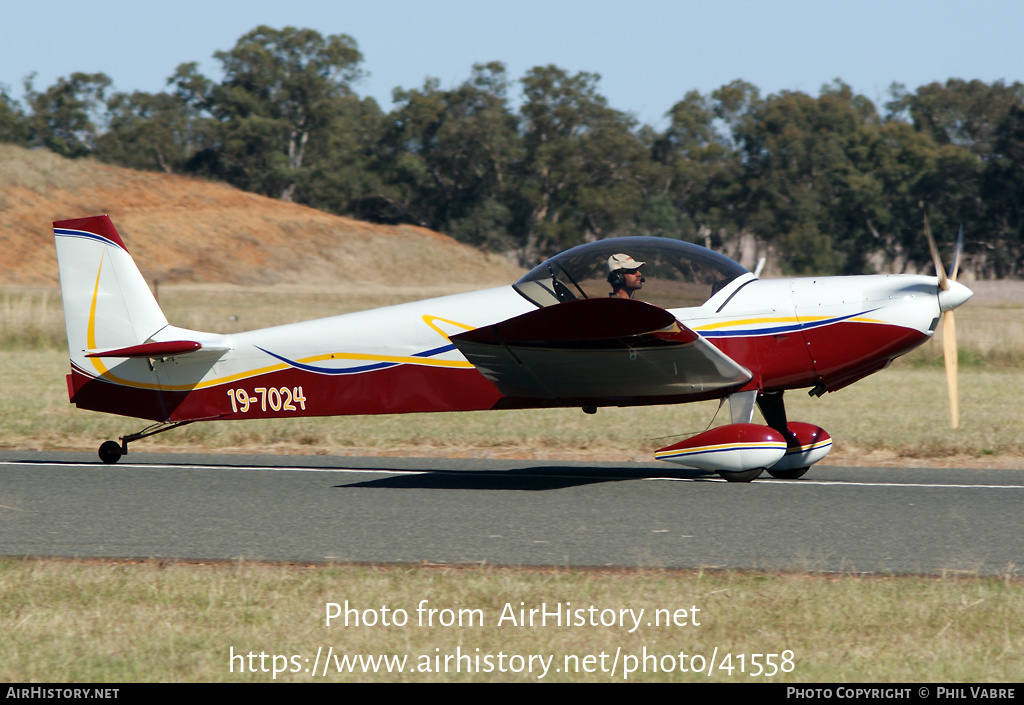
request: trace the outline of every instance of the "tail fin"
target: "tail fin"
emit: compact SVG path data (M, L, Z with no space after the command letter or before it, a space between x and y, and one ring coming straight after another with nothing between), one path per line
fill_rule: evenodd
M205 410L191 417L177 409L221 355L233 348L228 337L171 327L109 218L105 215L54 222L54 229L71 366L68 382L69 397L79 408L168 422L178 412L181 420L212 416ZM179 366L173 362L179 356L188 356L188 362Z
M169 323L108 216L107 215L54 222L54 229L69 351L72 363L85 368L87 354L98 350L136 346L144 343Z
M168 327L168 322L109 218L105 215L54 222L54 230L71 367L67 380L70 400L81 408L161 421L168 417L169 411L160 387L158 376L146 359L100 359L96 352L145 346L155 334ZM115 363L114 369L108 368L108 363Z

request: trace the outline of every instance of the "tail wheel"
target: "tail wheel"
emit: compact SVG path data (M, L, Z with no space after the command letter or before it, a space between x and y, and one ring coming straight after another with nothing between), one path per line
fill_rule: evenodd
M765 468L756 468L751 470L735 471L716 470L716 472L724 479L729 482L744 483L748 483L760 476Z
M783 470L776 470L768 469L768 473L774 478L779 479L796 479L801 477L811 468L806 467Z
M121 444L116 441L108 440L100 445L98 451L98 455L101 461L107 464L116 464L123 454Z

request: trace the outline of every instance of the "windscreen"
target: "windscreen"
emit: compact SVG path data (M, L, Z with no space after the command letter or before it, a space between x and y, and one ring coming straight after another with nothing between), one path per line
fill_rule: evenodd
M641 272L645 280L634 298L668 309L699 306L733 279L748 272L745 268L729 258L694 244L665 238L641 237L627 237L603 240L579 246L554 256L529 272L513 286L517 291L539 307L582 298L606 297L612 293L607 270L609 257L616 254L628 255L638 262L644 262Z

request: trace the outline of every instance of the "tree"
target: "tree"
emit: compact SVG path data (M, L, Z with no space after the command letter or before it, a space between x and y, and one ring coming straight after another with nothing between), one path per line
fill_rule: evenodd
M1024 98L1024 84L1016 82L1008 86L1000 80L989 85L977 79L969 81L953 78L942 84L935 82L920 87L911 95L902 84L895 84L889 89L893 99L886 104L891 117L909 115L916 129L930 136L940 145L950 144L966 147L980 156L985 156L990 150L993 140L993 132L1005 117L1011 106L1021 105Z
M377 151L385 125L384 115L374 99L350 95L340 100L336 117L330 128L307 149L307 162L306 177L300 181L294 195L295 200L328 212L349 214L361 219L383 222L387 220L379 209L378 195L388 188L376 163Z
M394 91L396 109L387 117L387 126L379 148L382 169L391 185L390 202L412 222L448 232L473 245L508 246L508 211L502 202L507 197L513 165L520 158L516 116L508 109L506 68L498 62L474 65L471 78L455 89L443 90L436 79L427 79L421 89Z
M678 212L679 224L676 236L736 252L745 227L744 208L748 199L739 151L733 139L740 133L736 128L743 117L759 100L757 88L738 81L718 89L708 99L695 90L688 93L669 111L670 125L653 146L654 160L668 168L666 191Z
M340 102L351 95L350 84L363 74L357 65L363 60L354 39L342 34L323 37L314 30L287 27L281 30L260 26L240 38L232 50L214 54L223 64L224 80L211 87L207 101L209 110L221 127L221 166L229 180L245 188L292 201L302 176L311 142L319 140L322 144L340 112Z
M182 172L200 147L195 137L196 125L188 105L179 95L164 93L152 94L143 92L115 93L107 102L107 130L95 140L94 154L102 160L141 170L158 170L170 173Z
M991 157L984 174L982 192L991 234L975 244L982 251L981 274L995 277L1024 276L1024 265L1022 261L1024 246L1024 106L1012 106L994 131L994 139Z
M0 144L5 142L23 144L27 141L28 129L25 116L19 104L8 95L6 86L0 83Z
M518 175L519 185L513 211L517 220L519 260L525 265L533 264L541 257L586 239L595 239L627 231L646 200L644 189L637 176L650 164L650 154L633 130L635 122L626 115L608 107L605 98L597 92L598 75L584 72L573 75L551 65L531 69L522 80L526 100L520 109L524 155Z
M856 272L862 267L860 247L855 246L869 234L864 218L850 218L850 186L858 181L859 175L850 153L863 127L878 121L874 106L863 97L854 95L847 85L837 82L823 88L818 99L799 92L786 92L770 96L738 124L738 134L743 153L744 176L751 191L747 220L752 230L776 246L785 268L795 273Z
M28 139L31 144L45 147L65 157L81 157L90 154L103 127L102 122L105 94L112 84L111 79L102 73L89 74L74 73L69 77L62 77L52 86L41 93L34 90L31 76L25 82L26 99L32 112L28 120Z

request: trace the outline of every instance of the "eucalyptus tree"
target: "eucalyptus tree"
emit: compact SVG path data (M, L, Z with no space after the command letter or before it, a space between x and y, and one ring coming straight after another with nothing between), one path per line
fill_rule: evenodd
M628 233L645 201L644 186L637 177L650 162L650 153L635 131L635 121L624 113L611 109L597 90L598 75L584 72L572 75L557 67L550 65L531 69L521 81L525 99L520 109L523 158L519 168L517 198L513 206L519 258L522 264L531 265L545 255L581 241Z
M106 129L96 140L93 155L103 160L136 169L180 173L186 170L192 157L209 143L197 138L200 128L199 116L192 113L187 102L177 94L136 92L129 93L116 93L107 100Z
M996 130L1012 106L1020 106L1024 100L1024 84L1017 82L1008 85L1001 80L988 84L982 81L951 78L944 83L934 82L921 86L913 94L900 84L894 84L890 89L891 99L886 105L890 116L910 120L917 130L931 137L940 146L949 144L965 147L983 158L990 152Z
M1011 107L994 131L992 151L983 178L982 190L987 218L988 232L976 240L975 246L979 253L978 274L991 277L1024 277L1024 106L1016 105Z
M105 96L112 83L111 79L103 73L90 74L77 72L67 77L61 77L51 86L40 92L33 88L33 76L25 81L26 101L30 110L27 120L27 140L30 145L45 147L60 155L75 158L89 155L104 128Z
M508 106L508 82L503 63L475 64L470 79L453 89L441 89L438 79L428 78L420 89L394 90L395 109L388 115L378 152L380 169L391 186L387 197L393 208L412 222L448 232L471 244L499 247L508 245L509 212L504 202L513 186L512 171L520 156L520 145L516 117Z
M865 189L851 154L863 128L879 121L873 104L840 82L823 87L818 99L801 92L785 91L767 98L736 127L744 165L744 177L751 192L747 223L751 229L774 246L786 269L796 273L857 272L862 266L859 243L870 233L863 218L851 218L850 211L857 206L849 201Z
M28 128L23 110L17 101L9 96L5 85L0 84L0 143L8 143L25 144L28 136Z
M219 126L219 167L230 181L244 188L291 201L304 174L310 150L324 148L326 137L337 121L343 100L352 95L351 84L363 75L359 67L362 57L353 38L343 34L324 36L313 30L288 27L281 29L260 26L240 38L232 49L215 53L225 75L220 83L203 86L201 81L193 81L209 91L203 100Z
M652 147L654 160L668 168L665 188L678 214L679 237L735 252L738 251L739 240L746 230L746 211L749 200L749 190L744 174L740 148L736 141L740 133L738 124L760 101L757 88L740 80L715 90L710 96L703 96L697 91L690 91L670 109L668 127Z

